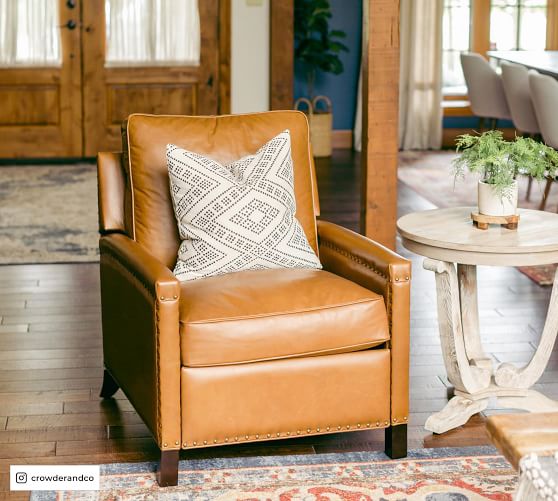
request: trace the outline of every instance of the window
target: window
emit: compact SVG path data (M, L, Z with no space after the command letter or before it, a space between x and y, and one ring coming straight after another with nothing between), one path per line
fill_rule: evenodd
M558 14L558 0L444 0L443 27L443 95L455 99L460 99L460 96L466 94L466 87L461 67L459 53L469 50L483 54L489 50L533 50L558 49Z
M443 82L444 94L457 94L466 92L465 83L460 61L460 53L469 50L470 44L470 26L471 0L445 0L444 4L443 23Z
M492 0L490 15L490 46L492 50L544 50L546 46L547 0Z

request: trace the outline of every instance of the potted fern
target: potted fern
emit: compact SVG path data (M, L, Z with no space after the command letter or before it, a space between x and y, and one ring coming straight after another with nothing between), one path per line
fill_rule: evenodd
M478 190L478 209L481 214L492 216L509 216L517 213L518 188L517 179L519 175L527 175L536 180L541 181L548 177L555 177L558 171L558 152L552 148L530 138L522 137L517 137L512 141L506 141L501 131L494 130L478 135L465 134L458 137L456 143L459 155L452 163L455 179L463 177L467 169L471 172L479 175Z

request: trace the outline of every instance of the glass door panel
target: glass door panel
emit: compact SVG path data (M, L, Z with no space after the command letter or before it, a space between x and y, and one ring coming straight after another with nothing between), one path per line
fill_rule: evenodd
M59 0L0 0L0 67L60 67L62 63L61 42L59 23Z
M105 0L106 46L105 63L106 67L153 66L198 66L200 59L200 21L197 0Z

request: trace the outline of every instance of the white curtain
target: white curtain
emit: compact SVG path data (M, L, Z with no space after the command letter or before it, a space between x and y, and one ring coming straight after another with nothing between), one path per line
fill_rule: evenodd
M198 65L200 57L200 24L197 0L105 0L107 43L106 62L108 66L177 64L182 65Z
M17 66L37 66L41 67L50 66L60 66L62 62L58 7L58 0L0 0L0 66L8 67Z
M442 109L441 105L442 95L442 34L443 0L400 0L400 87L399 110L399 144L401 149L440 149L442 142Z

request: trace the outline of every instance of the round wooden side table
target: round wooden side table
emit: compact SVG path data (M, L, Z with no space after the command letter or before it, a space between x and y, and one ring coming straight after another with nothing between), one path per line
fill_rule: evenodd
M444 361L448 378L455 388L455 393L443 410L430 416L424 428L435 433L443 433L466 423L470 417L486 408L490 397L497 397L501 407L527 410L533 412L553 411L558 410L557 402L530 388L539 380L549 360L558 331L558 272L555 276L549 308L539 344L530 362L521 368L508 363L493 367L492 360L483 350L479 332L476 265L503 266L520 266L558 263L558 214L532 210L519 210L521 218L517 231L495 226L483 231L474 227L469 215L477 208L460 207L445 209L438 209L409 214L400 218L397 225L403 244L408 250L426 257L422 267L435 272L439 330Z

